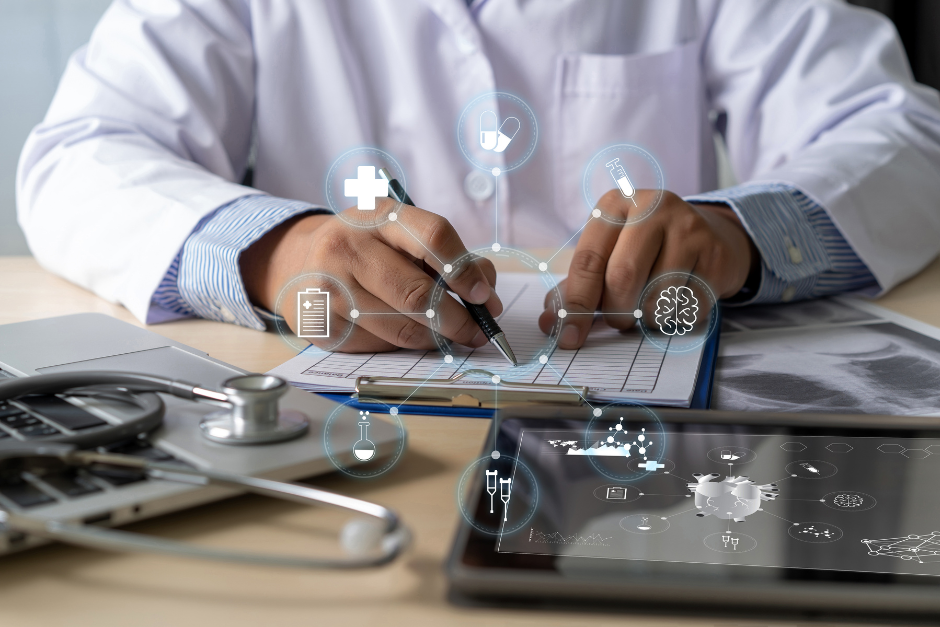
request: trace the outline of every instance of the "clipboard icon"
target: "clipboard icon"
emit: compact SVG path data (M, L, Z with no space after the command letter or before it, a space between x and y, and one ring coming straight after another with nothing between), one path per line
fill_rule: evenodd
M574 387L550 384L526 384L510 382L490 383L492 373L479 369L471 369L455 373L452 377L444 379L430 379L362 376L357 378L354 397L362 403L377 402L398 405L402 404L441 407L491 409L513 405L546 405L581 406L589 393L588 387Z

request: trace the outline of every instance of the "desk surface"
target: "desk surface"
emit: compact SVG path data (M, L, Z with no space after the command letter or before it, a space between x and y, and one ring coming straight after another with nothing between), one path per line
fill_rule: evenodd
M145 555L112 554L56 545L0 559L0 624L10 625L193 625L341 625L567 625L580 622L577 614L457 608L448 604L442 565L458 520L454 491L459 474L480 453L488 420L405 416L410 449L396 469L376 481L362 482L338 475L314 479L315 485L387 504L397 509L416 534L413 547L404 558L383 569L354 573L301 571L218 564ZM337 528L332 514L250 495L134 525L135 530L180 540L287 552L304 550L304 540L332 533ZM82 312L101 312L138 325L127 311L42 270L30 257L0 257L0 324ZM197 348L247 370L265 372L294 355L275 335L203 320L186 320L150 327L155 332ZM883 306L940 327L940 260L878 302ZM668 625L715 624L716 617L700 620L686 616L593 614L584 621L594 626L631 623L652 627Z

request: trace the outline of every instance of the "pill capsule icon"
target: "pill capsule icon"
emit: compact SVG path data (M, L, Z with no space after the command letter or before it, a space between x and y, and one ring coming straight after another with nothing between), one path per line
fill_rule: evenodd
M498 132L498 138L496 147L493 150L498 153L503 152L508 146L521 127L519 120L514 117L508 117L500 126Z
M483 149L490 151L497 147L497 131L498 119L494 111L486 110L481 113L480 118L480 144Z

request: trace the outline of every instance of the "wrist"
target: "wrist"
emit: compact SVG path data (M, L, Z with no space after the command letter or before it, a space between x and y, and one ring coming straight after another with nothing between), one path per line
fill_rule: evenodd
M330 218L331 214L306 214L289 219L272 229L244 251L239 258L239 267L247 295L252 303L273 311L281 287L291 278L299 274L303 268L313 234L324 223Z
M715 229L729 245L735 257L735 266L738 276L734 293L723 296L725 298L736 296L743 289L759 285L761 274L761 258L760 253L740 219L731 207L723 203L697 203L691 203L703 216L722 226Z

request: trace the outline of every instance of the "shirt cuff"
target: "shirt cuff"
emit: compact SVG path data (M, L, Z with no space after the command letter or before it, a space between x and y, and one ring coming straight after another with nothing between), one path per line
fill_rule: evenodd
M240 272L239 259L242 252L268 232L288 219L307 212L330 213L307 203L262 195L251 195L236 200L222 207L203 219L187 239L152 298L152 306L147 318L148 324L186 317L196 316L213 320L235 323L258 330L265 330L265 324L257 315L247 295Z
M689 203L722 203L732 207L761 255L761 275L759 287L750 297L734 304L781 302L811 298L863 288L876 282L873 275L855 253L822 207L793 186L776 183L748 184L684 198Z

